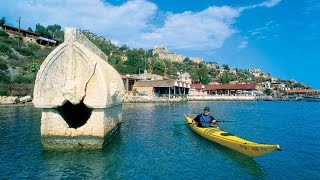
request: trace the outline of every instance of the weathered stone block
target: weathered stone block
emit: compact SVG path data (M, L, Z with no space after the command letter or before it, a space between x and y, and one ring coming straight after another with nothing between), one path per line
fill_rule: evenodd
M43 108L41 122L41 133L43 146L48 149L55 148L100 148L118 128L122 120L122 97L124 94L124 86L120 76L114 68L107 63L107 57L80 32L74 28L66 28L65 33L65 42L60 45L52 52L48 56L41 66L37 75L34 92L34 105L39 108Z

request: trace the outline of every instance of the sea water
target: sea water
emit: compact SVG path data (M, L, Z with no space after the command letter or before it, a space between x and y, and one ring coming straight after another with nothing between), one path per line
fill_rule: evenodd
M191 179L195 178L210 179L320 179L320 103L314 102L189 102L185 103L163 104L144 103L123 105L123 122L120 132L115 135L111 142L101 150L86 151L82 150L54 151L46 151L42 148L40 135L41 117L41 110L30 106L16 107L0 107L0 179L151 179ZM174 121L182 121L184 113L191 114L201 113L204 106L210 107L212 115L219 120L228 120L237 122L230 122L220 123L220 128L246 139L257 142L273 144L280 144L282 151L275 151L267 155L255 158L250 158L235 151L214 143L203 138L194 133L186 125L174 125Z

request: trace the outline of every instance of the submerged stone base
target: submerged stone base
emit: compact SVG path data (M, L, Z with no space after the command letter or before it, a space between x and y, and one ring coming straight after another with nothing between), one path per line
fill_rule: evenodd
M105 143L109 141L114 134L119 130L120 124L122 121L122 105L118 105L107 108L101 109L92 109L91 115L84 124L79 127L76 126L76 128L65 120L58 109L59 108L49 109L44 109L42 113L41 126L41 138L43 146L46 149L101 149Z
M120 129L120 125L116 125L106 137L88 136L79 136L75 137L61 136L42 136L41 139L44 149L49 150L78 149L102 149L104 145L106 145L111 139Z

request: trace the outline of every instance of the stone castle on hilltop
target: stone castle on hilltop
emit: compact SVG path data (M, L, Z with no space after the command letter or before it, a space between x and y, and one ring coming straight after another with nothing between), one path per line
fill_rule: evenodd
M164 59L172 61L181 62L187 57L185 56L179 55L174 53L170 51L165 47L164 47L157 46L152 49L152 53L153 55L157 54L158 55L160 59ZM189 59L197 63L199 63L203 62L203 60L202 58L194 57L189 57Z

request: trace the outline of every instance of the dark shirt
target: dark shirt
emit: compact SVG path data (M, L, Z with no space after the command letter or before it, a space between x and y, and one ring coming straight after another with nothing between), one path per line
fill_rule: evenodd
M210 115L200 114L198 115L193 119L196 123L197 121L198 126L201 127L207 127L211 124L213 120L214 120L216 119L212 116Z

